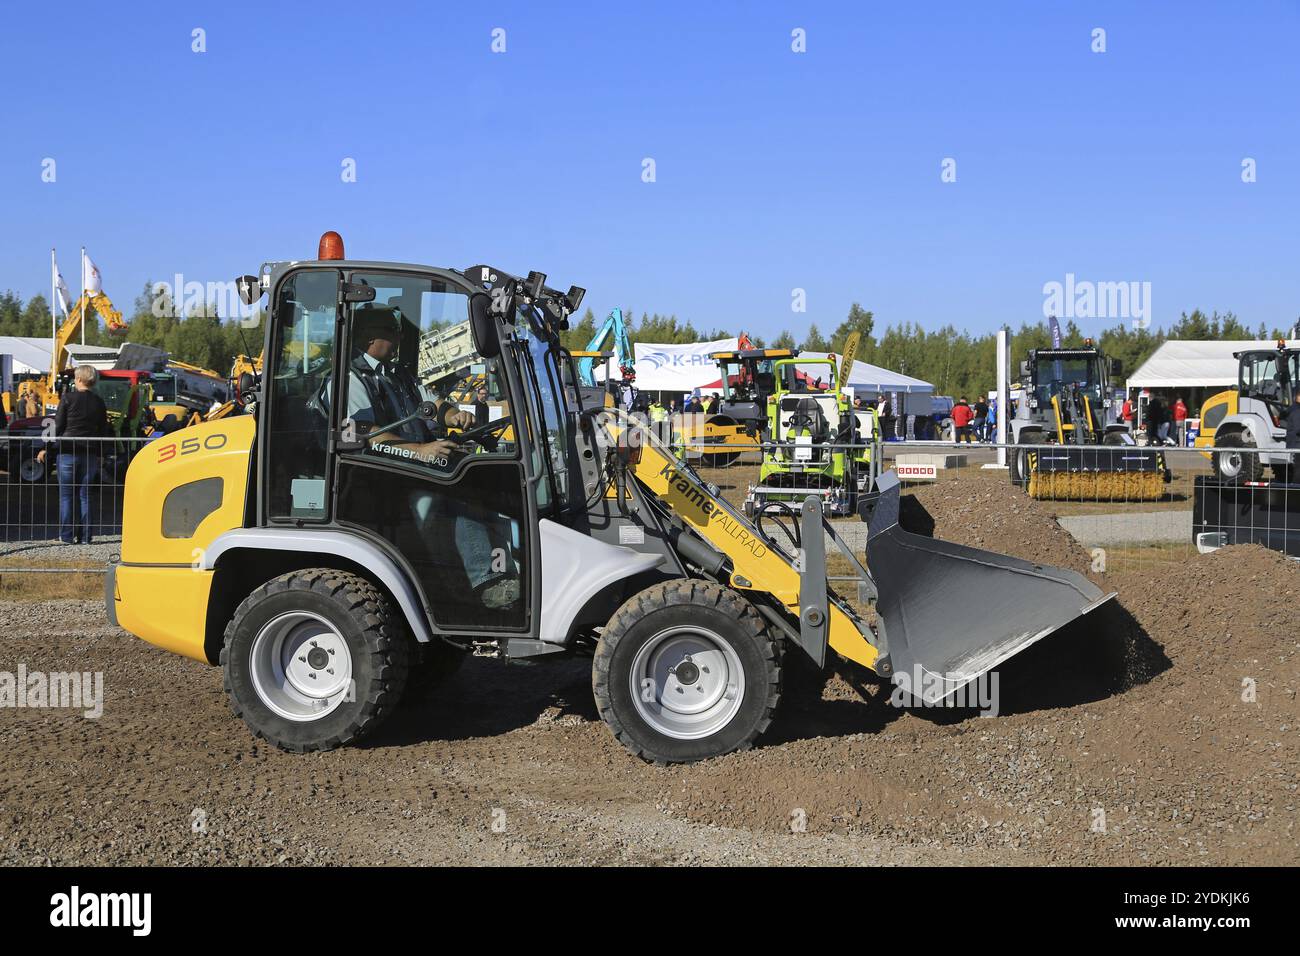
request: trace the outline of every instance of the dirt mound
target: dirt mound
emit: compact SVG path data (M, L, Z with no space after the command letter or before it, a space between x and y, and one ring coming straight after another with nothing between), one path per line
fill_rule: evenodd
M965 545L1003 553L1039 563L1046 563L1088 574L1092 562L1088 551L1060 526L1049 507L1031 498L1011 484L1003 472L982 473L976 470L964 474L958 479L912 488L901 497L900 522L905 529Z
M1004 665L999 675L999 717L985 721L971 711L904 711L889 704L889 691L863 672L843 667L818 690L793 681L773 747L677 771L661 799L672 813L721 825L790 831L823 829L968 852L1009 851L1018 862L1294 863L1300 858L1294 828L1300 773L1300 652L1294 611L1300 594L1300 566L1264 549L1248 545L1196 557L1172 570L1167 564L1104 579L1121 597L1103 612L1072 625ZM934 519L935 535L1028 557L1021 534L1050 538L1049 526L1031 506L1012 519L1020 533L979 516L998 506L996 488L981 488L958 495L940 485L917 493Z

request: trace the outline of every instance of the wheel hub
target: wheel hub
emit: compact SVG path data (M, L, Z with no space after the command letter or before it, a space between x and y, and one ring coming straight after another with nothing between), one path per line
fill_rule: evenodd
M266 624L254 640L250 653L250 675L258 696L269 708L287 719L299 721L317 720L331 713L349 697L352 686L352 661L347 642L331 623L321 616L305 611L296 611L281 615Z
M675 627L660 632L644 644L637 653L630 673L632 697L639 714L654 730L676 739L696 739L717 733L734 718L744 700L745 685L743 668L735 648L724 638L712 630L696 627Z

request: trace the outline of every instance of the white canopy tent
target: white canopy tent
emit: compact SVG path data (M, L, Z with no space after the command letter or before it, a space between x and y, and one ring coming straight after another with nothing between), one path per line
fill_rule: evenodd
M869 392L911 394L933 394L934 386L930 383L856 359L851 369L846 384L859 394ZM841 357L834 353L815 352L805 350L800 353L799 359L818 359L830 357L838 364Z
M1128 389L1171 389L1214 388L1221 389L1235 387L1238 382L1238 360L1233 356L1235 352L1259 349L1274 349L1277 343L1271 340L1249 341L1170 340L1162 343L1152 355L1127 378ZM1293 341L1291 345L1300 345Z

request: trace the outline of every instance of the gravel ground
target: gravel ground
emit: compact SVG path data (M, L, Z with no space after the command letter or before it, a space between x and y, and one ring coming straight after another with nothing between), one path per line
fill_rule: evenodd
M1003 666L999 716L985 719L966 711L905 711L893 708L872 675L849 666L821 675L791 659L784 704L771 731L754 751L686 767L652 768L627 755L598 720L591 697L589 663L579 660L524 666L472 660L435 695L412 701L366 745L308 757L284 754L255 741L227 709L218 670L169 655L107 626L98 600L1 604L0 671L74 670L104 673L105 709L97 720L66 709L0 709L0 863L747 864L1297 864L1300 769L1300 652L1295 627L1300 567L1258 547L1234 547L1191 559L1176 568L1091 576L1120 594L1119 604L1062 631ZM1088 556L1040 504L1016 495L1014 511L993 482L948 501L941 486L917 492L907 520L943 536L1087 571Z
M121 535L99 537L91 544L68 545L56 539L32 541L0 542L0 561L13 564L25 564L50 567L74 564L81 567L105 566L121 550Z

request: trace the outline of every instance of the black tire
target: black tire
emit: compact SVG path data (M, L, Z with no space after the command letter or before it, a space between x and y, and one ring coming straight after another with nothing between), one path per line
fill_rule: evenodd
M1029 477L1027 456L1028 452L1018 448L1013 448L1009 450L1008 464L1011 483L1017 487L1023 488L1027 486ZM1017 443L1021 445L1034 445L1042 443L1042 434L1037 431L1023 431Z
M319 568L288 572L257 588L239 605L227 627L220 657L226 691L234 715L241 717L255 735L287 751L302 752L329 750L356 741L375 730L397 707L407 683L411 639L403 620L384 593L361 576L333 569ZM305 612L322 618L348 647L354 691L324 717L293 720L274 711L259 692L253 680L251 657L257 637L276 619L293 612Z
M1263 470L1259 455L1255 453L1242 453L1234 456L1231 452L1215 453L1215 473L1222 481L1239 483L1260 480ZM1253 452L1256 447L1253 441L1250 441L1244 432L1230 432L1223 435L1216 435L1215 444L1220 447L1249 449Z
M436 639L428 643L417 644L412 655L406 693L408 697L412 695L425 695L435 690L457 673L471 654L452 646L444 641Z
M681 579L655 585L629 599L612 617L597 646L593 663L593 691L599 713L619 741L641 759L661 764L698 761L749 748L769 726L781 695L781 647L761 617L737 592L710 582ZM718 727L706 735L687 739L665 733L647 721L632 688L639 655L667 633L674 635L708 631L731 647L745 686L733 713ZM706 665L695 669L709 671Z

